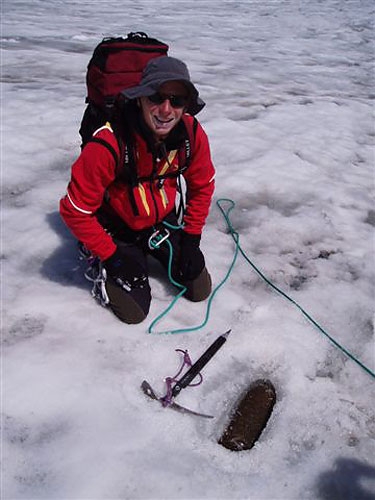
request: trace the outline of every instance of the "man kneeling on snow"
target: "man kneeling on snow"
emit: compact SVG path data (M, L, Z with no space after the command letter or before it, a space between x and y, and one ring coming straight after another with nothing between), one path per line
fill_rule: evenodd
M66 196L60 201L60 212L66 224L88 253L98 258L96 282L102 284L98 289L102 303L107 303L118 318L127 323L140 323L149 313L151 297L146 256L151 253L167 270L171 251L172 259L170 271L172 279L187 288L185 295L188 300L199 301L206 299L211 291L211 281L200 246L201 235L209 210L214 189L214 172L207 135L194 117L205 105L191 81L187 67L182 61L165 55L150 61L146 67L139 85L121 92L127 101L117 121L107 124L96 131L72 167L72 173ZM178 224L176 205L177 193L181 192L180 172L186 181L186 205L184 209L182 226ZM121 158L124 150L132 158L130 171L126 175L119 175L116 157Z

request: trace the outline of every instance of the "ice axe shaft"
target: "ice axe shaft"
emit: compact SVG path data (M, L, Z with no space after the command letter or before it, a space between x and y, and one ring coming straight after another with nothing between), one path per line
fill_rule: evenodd
M187 387L200 372L203 368L222 346L226 341L229 334L232 330L228 330L228 331L218 337L208 348L201 356L190 368L184 375L181 379L176 382L172 389L172 397L176 397L180 392L183 388Z

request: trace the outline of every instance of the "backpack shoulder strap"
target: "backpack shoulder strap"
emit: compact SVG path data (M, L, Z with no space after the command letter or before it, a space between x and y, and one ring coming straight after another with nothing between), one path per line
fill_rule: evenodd
M99 144L106 148L112 155L115 162L115 180L122 180L125 184L129 185L129 189L130 199L133 210L136 215L140 215L135 201L133 190L132 188L137 184L137 180L133 178L136 174L136 167L133 148L126 142L114 131L110 128L109 124L105 126L110 129L114 134L118 143L120 154L119 156L114 147L109 142L102 138L93 135L87 142L85 146L89 143L92 142ZM104 200L108 202L108 193Z
M179 153L179 166L180 164L179 173L184 172L189 166L191 162L194 151L195 145L195 141L198 125L198 121L194 116L192 123L188 116L183 116L182 120L185 126L186 136L184 141L184 145L180 148Z
M179 223L182 224L186 208L184 203L186 202L183 188L181 182L181 175L186 171L190 164L194 153L196 136L198 125L197 119L194 116L192 121L187 115L183 115L183 121L185 128L186 136L183 144L179 151L179 168L177 174L177 189L180 195L178 206L176 206L176 212Z
M137 183L135 155L132 136L125 126L120 128L115 124L114 126L109 122L105 122L107 123L95 131L85 145L91 142L100 144L110 152L115 162L115 179L121 180L127 184L136 185ZM117 142L119 153L116 151L115 147L106 140L101 137L97 137L97 133L105 129L107 129L112 132Z
M92 143L96 143L100 144L106 148L111 153L113 158L115 162L116 168L116 170L119 162L119 157L115 149L110 143L105 140L104 139L93 136L86 144L91 142Z
M115 181L117 180L123 182L128 187L129 197L134 214L139 216L139 211L136 203L133 189L137 186L139 180L138 178L136 157L134 145L134 139L130 130L125 121L123 121L120 127L115 127L114 132L119 146L120 156L116 165L116 174Z
M106 148L111 154L114 160L116 167L116 172L118 167L119 161L120 159L118 154L115 149L109 142L102 138L97 136L96 134L102 130L106 129L112 132L115 136L119 146L120 152L121 155L121 146L119 141L114 132L110 123L106 121L106 124L95 131L90 138L91 139L88 139L83 147L90 142L100 144Z

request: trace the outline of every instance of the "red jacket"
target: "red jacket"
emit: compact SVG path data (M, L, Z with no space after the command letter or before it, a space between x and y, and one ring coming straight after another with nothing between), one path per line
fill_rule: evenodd
M129 192L130 186L116 178L116 165L114 157L108 149L102 145L94 142L89 142L73 165L71 177L66 194L60 201L60 213L65 222L77 239L81 241L91 252L102 260L109 258L115 252L116 246L111 237L98 222L95 216L96 211L101 207L105 194L109 201L110 206L130 228L136 231L146 229L161 221L174 209L177 190L177 177L166 178L163 182L146 180L133 187L133 193L139 214L135 215L131 203ZM201 234L208 213L214 189L214 172L207 136L198 123L191 160L191 162L183 174L186 182L186 211L184 217L184 230L188 233ZM141 136L136 134L135 139L135 148L137 159L137 173L139 178L151 176L153 170L160 175L178 168L179 155L177 150L167 151L169 161L156 159L149 150L146 142ZM95 132L94 136L103 139L113 147L120 156L118 141L108 124ZM193 121L191 116L185 115L184 120Z

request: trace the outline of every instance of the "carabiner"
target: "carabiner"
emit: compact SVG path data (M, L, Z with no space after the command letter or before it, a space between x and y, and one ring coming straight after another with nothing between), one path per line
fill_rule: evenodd
M162 228L157 230L149 237L148 241L148 245L151 250L157 249L161 244L169 238L170 234L169 230L165 227Z

